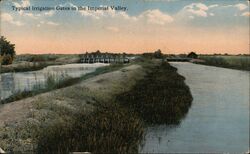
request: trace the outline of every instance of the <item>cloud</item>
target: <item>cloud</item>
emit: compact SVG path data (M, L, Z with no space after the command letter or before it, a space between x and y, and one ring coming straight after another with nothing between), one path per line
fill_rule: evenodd
M132 22L145 21L148 23L153 24L164 25L164 24L173 22L174 19L169 15L160 11L161 10L156 9L152 10L148 10L144 12L143 12L137 16L132 16L130 15L126 12L121 11L117 11L110 9L106 10L98 10L94 11L84 10L79 10L76 12L80 13L81 16L89 18L96 20L99 20L109 18L120 20L128 21ZM66 3L59 6L71 6L75 7L77 6L71 3ZM102 7L104 8L109 6L105 6L101 5L98 7ZM88 6L82 6L83 8Z
M52 16L56 13L55 12L54 10L50 10L50 11L44 13L45 16Z
M120 17L127 20L133 21L137 21L138 19L138 18L134 16L130 16L125 12L118 12L120 13L115 13L117 14L113 16L117 16L119 18Z
M55 13L56 12L52 10L41 14L27 13L25 11L21 10L17 12L20 14L20 15L29 17L35 19L37 19L42 16L49 16L49 17L54 15ZM24 1L20 1L20 3L14 2L12 2L14 6L19 7L26 7L30 6L30 1L28 0L22 0Z
M111 31L116 33L120 31L120 29L116 27L110 26L111 27L106 27L107 30Z
M189 17L190 19L194 19L194 16L190 15Z
M208 10L209 9L206 5L201 3L198 3L193 5L195 6L201 10Z
M30 6L30 4L29 0L23 0L21 6L24 7Z
M43 25L55 26L59 26L61 24L50 21L46 22L47 21L41 21L35 26L40 27Z
M58 5L61 7L68 7L66 6L70 7L74 7L77 8L77 6L72 3L68 2L67 2L63 4Z
M2 21L5 21L9 23L13 24L17 26L21 26L24 25L22 22L18 21L14 21L13 17L9 14L7 13L2 13L1 15Z
M180 0L145 0L143 1L150 2L175 2Z
M88 11L80 10L79 12L82 16L87 17L98 20L98 19L105 18L117 18L136 21L137 20L136 17L130 16L125 12L119 12L114 10L108 9L110 10L102 10L92 11Z
M192 4L185 6L184 9L189 9L202 10L208 10L209 9L205 4L199 3L192 3Z
M82 10L78 11L83 17L91 18L92 19L97 20L106 18L119 19L131 21L137 21L137 17L128 15L126 12L112 10L110 9L106 10L103 10L89 11ZM99 6L102 7L106 7L104 6ZM84 7L83 5L82 7Z
M17 7L26 7L30 6L30 4L29 0L22 0L21 3L13 2L13 5Z
M78 11L82 16L87 17L94 19L99 19L103 17L114 17L115 13L115 11L113 10L98 10L94 11L84 10L80 10ZM106 7L101 5L100 5L99 7ZM85 8L88 6L83 6L81 7ZM75 6L75 5L70 3L70 5Z
M1 16L2 20L5 21L12 21L13 19L13 18L10 14L6 13L3 13Z
M197 16L202 17L207 17L207 11L209 10L209 6L208 8L205 4L199 3L192 3L192 4L185 6L182 10L183 13L188 12L186 13L190 13Z
M39 19L40 16L41 18L41 14L25 13L23 11L19 11L20 16L28 17L34 19Z
M47 25L55 26L59 26L59 24L51 21L50 21L46 23L48 24Z
M248 8L248 6L242 3L239 3L234 5L230 5L222 6L226 8L232 7L236 8L241 11L242 11Z
M216 9L217 11L220 7L220 5L218 4L207 5L202 3L192 3L185 6L179 11L175 14L173 16L176 22L182 24L187 23L193 19L199 20L201 18L205 18L209 16L211 17L216 15L214 14L217 14Z
M24 13L23 16L27 16L34 19L38 19L39 17L39 15L35 15L31 13Z
M33 19L38 19L41 15L40 14L26 13L25 11L21 10L17 12L20 14L18 15L29 17ZM12 2L14 6L19 7L26 7L30 6L30 1L28 0L22 0L24 1L20 1L20 3L14 2Z
M207 12L203 10L198 10L188 9L187 11L197 16L207 17Z
M214 16L214 13L209 13L210 16Z
M22 0L24 1L20 1L20 3L14 2L12 2L15 7L26 7L30 6L30 1L28 0ZM23 14L23 10L17 12L21 15Z
M219 5L217 4L212 4L214 5L210 5L208 6L209 10L211 8L219 7Z
M250 12L245 12L240 15L243 16L250 17Z
M144 19L149 23L154 24L165 25L165 24L173 22L174 19L169 15L164 13L157 9L153 9L155 10L148 10L144 12L140 15L139 14L139 19Z
M104 11L100 10L94 11L79 11L82 16L87 17L98 20L102 18L115 18L121 20L125 20L133 22L140 21L145 21L148 23L152 24L165 25L165 24L173 22L174 19L169 15L160 11L161 10L155 9L153 10L148 10L144 12L143 12L137 16L131 16L125 12L120 12L113 10L108 10Z
M38 28L42 26L43 25L55 26L59 26L61 24L50 21L46 22L44 21L40 21L39 24L36 25Z
M240 3L233 6L237 8L241 11L244 10L248 7L248 6L242 3Z
M99 18L106 16L103 14L106 14L102 11L98 10L99 11L79 11L80 14L85 17L89 17L93 19L101 19ZM105 13L109 16L107 12Z

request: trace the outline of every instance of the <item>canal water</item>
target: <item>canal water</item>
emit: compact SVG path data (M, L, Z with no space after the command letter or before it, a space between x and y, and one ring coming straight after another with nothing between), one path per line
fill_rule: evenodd
M250 73L246 71L242 71L195 64L184 62L174 62L170 64L177 68L179 73L186 78L185 82L189 86L194 99L187 115L178 126L172 126L160 125L147 128L144 144L140 146L139 152L146 153L246 153L249 149L249 77Z
M108 65L109 64L98 63L94 63L96 64L73 64L61 65L49 66L41 70L37 71L24 72L12 73L6 73L0 74L0 96L1 100L5 99L9 97L15 93L25 91L29 91L35 88L43 88L48 77L52 77L59 80L67 78L74 78L79 77L85 74L93 72L97 69L96 68Z

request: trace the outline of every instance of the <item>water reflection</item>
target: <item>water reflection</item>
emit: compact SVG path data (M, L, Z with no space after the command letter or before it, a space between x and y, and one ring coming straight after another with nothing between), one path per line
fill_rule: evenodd
M34 89L34 87L39 88L43 88L45 84L45 80L49 77L47 76L52 76L56 78L65 78L70 77L72 78L79 77L85 74L93 72L99 67L105 66L109 64L106 64L97 63L95 64L70 64L66 65L50 66L47 67L42 70L38 71L25 72L15 73L4 73L0 75L0 94L1 100L5 99L9 97L13 94L18 92L27 91Z
M172 63L173 66L177 67L180 74L186 77L186 82L189 86L194 99L187 115L178 127L163 126L156 126L148 128L146 133L144 146L141 146L139 151L145 153L182 153L186 152L193 153L221 153L225 152L234 153L243 153L249 150L249 72L199 65L188 63Z

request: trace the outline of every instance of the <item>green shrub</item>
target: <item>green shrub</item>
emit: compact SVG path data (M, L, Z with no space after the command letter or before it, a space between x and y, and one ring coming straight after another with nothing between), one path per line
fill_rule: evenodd
M140 117L149 124L156 124L154 123L160 124L164 123L171 124L175 124L179 123L180 119L186 114L190 106L192 101L192 97L190 91L188 87L184 82L185 78L181 76L177 73L177 69L173 67L167 63L163 62L161 66L155 67L152 72L147 75L144 79L138 82L134 88L130 91L117 96L116 100L121 102L124 106L128 108L128 110L133 110Z
M11 55L7 54L8 55L3 55L1 59L1 64L3 65L7 65L12 64L13 59Z
M87 114L80 112L71 116L73 117L70 121L62 120L47 126L43 128L38 135L38 139L37 153L64 153L76 151L99 153L137 153L139 144L143 137L143 125L139 119L131 113L123 108L119 106L115 105L117 103L102 103L102 107L96 109L93 113Z

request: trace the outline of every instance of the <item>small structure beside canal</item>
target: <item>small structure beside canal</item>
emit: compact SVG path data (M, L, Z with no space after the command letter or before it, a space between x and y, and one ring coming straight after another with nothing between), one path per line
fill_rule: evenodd
M80 55L80 62L83 63L129 63L130 60L129 59L124 52L124 54L102 53L99 51L97 51L93 53L87 53Z

